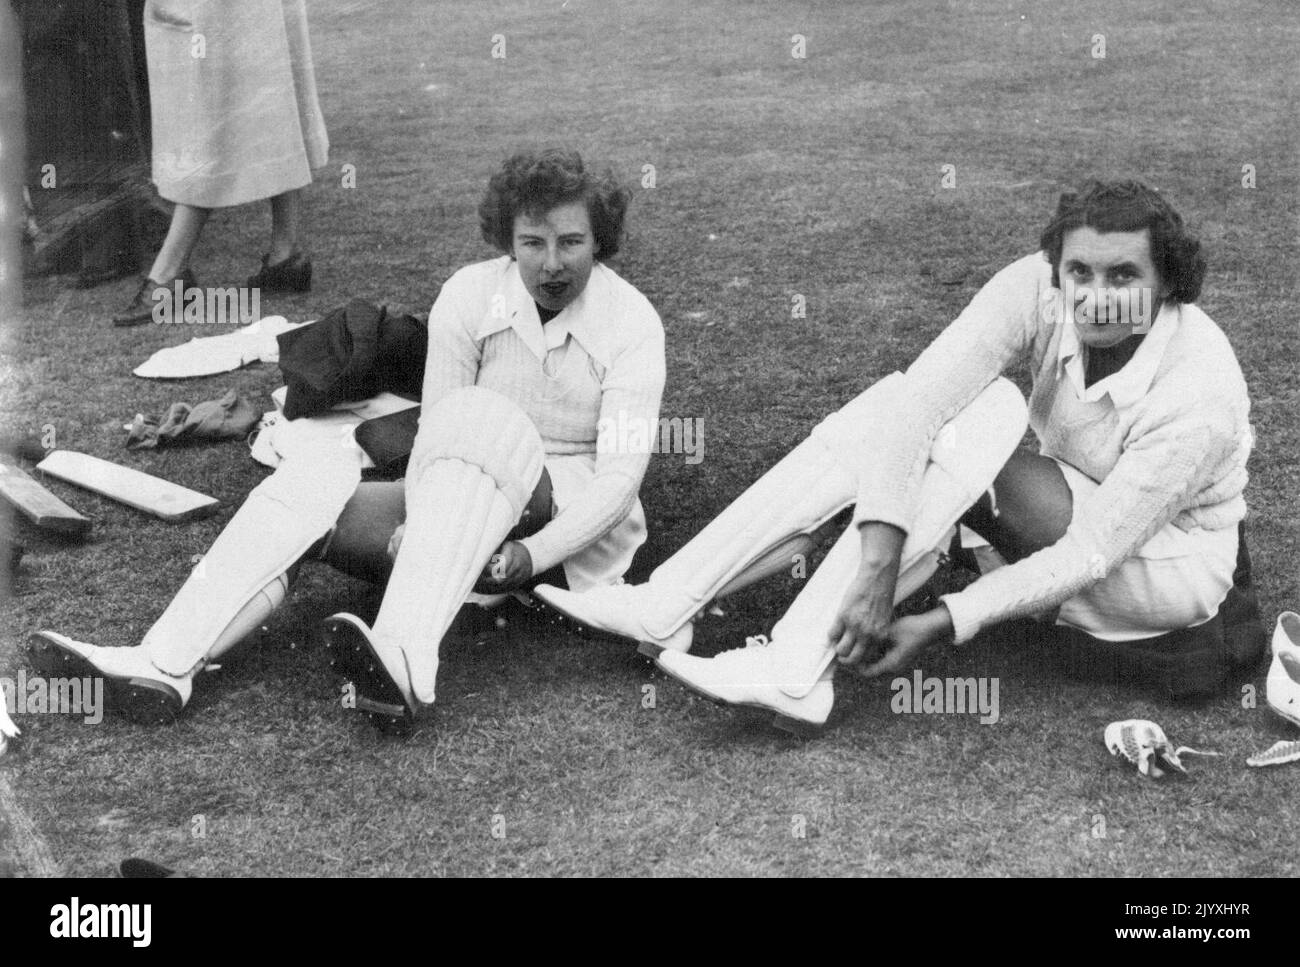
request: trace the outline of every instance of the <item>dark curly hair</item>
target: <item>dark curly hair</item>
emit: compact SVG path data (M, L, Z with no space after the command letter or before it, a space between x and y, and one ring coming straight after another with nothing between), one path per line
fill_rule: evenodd
M478 211L481 231L485 240L507 254L512 251L515 218L520 212L537 219L558 206L580 199L586 202L597 247L597 259L602 261L616 255L622 243L624 220L631 194L608 169L596 171L586 166L577 151L552 149L540 151L522 151L507 159L492 177Z
M1149 229L1152 261L1163 282L1169 288L1168 300L1177 303L1193 303L1200 294L1206 270L1206 263L1199 240L1187 231L1181 217L1166 200L1153 189L1135 180L1100 181L1093 179L1083 184L1078 191L1062 193L1055 215L1040 237L1040 245L1052 265L1052 284L1059 288L1059 266L1065 233L1085 225L1101 232L1125 232Z

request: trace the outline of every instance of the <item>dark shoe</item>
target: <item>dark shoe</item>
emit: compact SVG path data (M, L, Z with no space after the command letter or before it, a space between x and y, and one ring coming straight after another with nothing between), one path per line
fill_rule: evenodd
M1245 521L1238 524L1239 541L1237 561L1232 586L1220 607L1228 653L1233 663L1246 675L1253 674L1268 652L1269 637L1260 615L1256 591L1253 586L1252 565L1247 545Z
M145 324L154 320L154 311L158 303L154 297L156 291L160 289L173 294L175 283L180 280L183 289L197 287L197 281L187 271L174 278L165 282L157 282L146 276L143 280L138 292L125 309L112 317L112 324L116 327L130 327Z
M374 726L382 732L393 735L408 735L414 723L414 716L402 688L393 678L373 646L368 627L358 618L348 613L338 613L327 618L322 626L325 650L331 654L330 666L355 687L355 709L365 714Z
M269 263L269 255L263 255L261 271L249 278L247 284L249 288L256 288L268 291L286 291L303 292L310 291L312 278L312 263L310 258L299 252L273 265Z
M122 878L190 878L191 875L142 858L127 858L120 863L120 874Z

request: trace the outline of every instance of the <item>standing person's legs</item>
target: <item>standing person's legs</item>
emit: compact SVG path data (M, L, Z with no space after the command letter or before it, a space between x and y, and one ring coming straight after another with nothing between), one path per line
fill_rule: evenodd
M304 189L299 188L283 192L270 199L272 221L270 249L262 258L261 270L247 280L248 287L270 291L310 291L312 276L312 261L303 253L299 243L302 220Z
M174 208L168 232L149 272L149 278L157 283L165 283L188 272L190 259L212 210L185 204L177 203Z
M301 223L303 189L295 189L275 196L270 199L270 204L272 216L271 241L268 257L271 264L275 265L288 259L299 251L299 238Z
M151 321L156 307L155 294L160 288L168 294L173 313L179 316L180 306L175 303L172 285L179 279L186 287L197 284L189 269L189 261L211 210L177 203L174 208L168 232L148 274L133 298L122 311L111 317L114 327L126 327L142 325Z

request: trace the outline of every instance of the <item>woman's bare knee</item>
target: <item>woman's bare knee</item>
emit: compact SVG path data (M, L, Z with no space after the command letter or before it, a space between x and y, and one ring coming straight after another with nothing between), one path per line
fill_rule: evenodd
M405 499L403 483L397 482L361 483L341 514L322 558L332 566L353 576L373 581L383 581L391 569L391 561L387 553L388 543L393 533L405 518Z
M998 475L991 489L991 509L1015 556L1022 557L1055 543L1063 537L1072 519L1073 505L1070 489L1058 465L1050 458L1024 452L1016 452Z

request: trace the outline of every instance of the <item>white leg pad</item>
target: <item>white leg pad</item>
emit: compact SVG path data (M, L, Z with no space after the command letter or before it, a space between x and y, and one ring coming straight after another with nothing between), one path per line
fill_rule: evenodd
M918 514L904 542L895 594L895 604L915 592L934 573L940 552L949 544L959 519L985 492L1015 450L1027 427L1027 410L1019 391L1009 381L999 378L940 430L922 480ZM810 673L805 684L809 691L835 653L827 645L830 628L860 565L861 543L857 527L849 526L773 630L771 648L790 651L794 665L806 665ZM794 654L807 656L801 662Z
M427 705L434 701L439 648L444 635L487 562L517 522L540 479L545 456L540 435L525 414L513 402L489 390L471 386L448 395L425 415L432 436L417 465L408 468L405 530L381 608L372 630L375 646L388 663L395 652L400 652L414 699Z
M287 598L291 580L289 572L285 571L262 588L238 613L212 646L206 657L208 663L214 662L260 627Z
M851 456L867 445L855 432L864 421L855 418L866 408L889 406L902 384L902 375L893 374L879 381L817 426L808 438L783 458L651 575L642 623L655 638L667 639L725 588L745 585L747 571L795 535L810 533L854 501L858 487Z
M211 657L216 646L228 647L239 640L226 633L250 604L332 527L360 481L360 458L350 450L341 448L337 455L300 454L285 460L275 472L255 488L198 564L164 612L146 634L141 645L156 668L174 677L189 674Z

